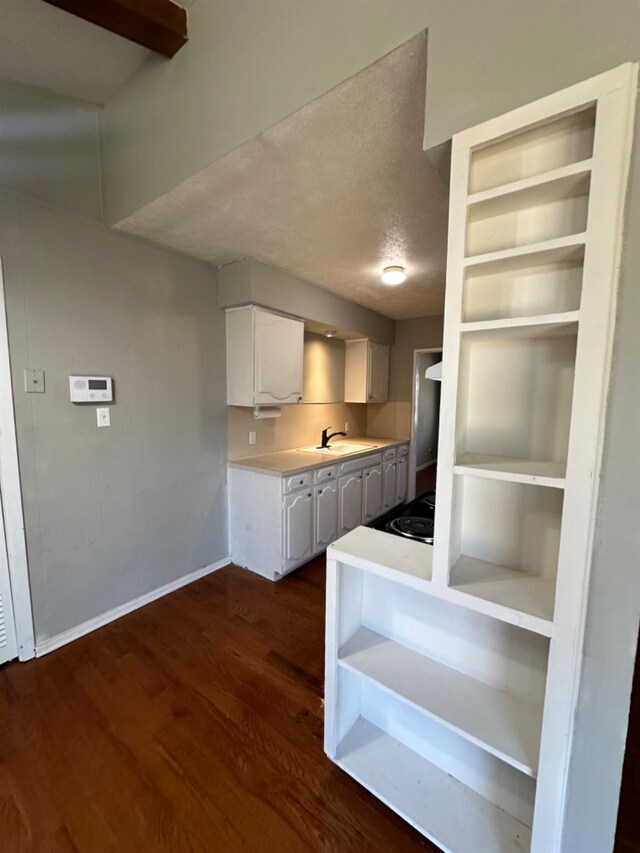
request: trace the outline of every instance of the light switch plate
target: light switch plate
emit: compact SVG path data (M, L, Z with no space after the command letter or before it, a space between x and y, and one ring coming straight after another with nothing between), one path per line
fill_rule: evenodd
M251 445L255 445L256 443L256 431L249 431L249 444Z
M110 412L109 408L103 407L105 408L96 408L97 424L98 428L110 426Z
M38 369L24 369L24 384L26 393L44 393L45 389L45 379L44 370Z

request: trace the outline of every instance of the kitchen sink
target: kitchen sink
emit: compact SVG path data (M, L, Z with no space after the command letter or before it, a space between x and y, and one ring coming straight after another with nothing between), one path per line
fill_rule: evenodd
M301 452L305 452L323 454L330 456L339 456L359 453L375 449L378 445L362 444L350 444L337 442L331 444L327 447L323 448L318 446L311 446L297 449Z

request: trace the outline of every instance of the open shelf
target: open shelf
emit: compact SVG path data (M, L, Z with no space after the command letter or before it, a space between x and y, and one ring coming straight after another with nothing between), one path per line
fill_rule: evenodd
M565 488L566 463L544 460L526 460L510 457L504 457L487 454L463 453L458 458L454 467L454 473L464 475L482 477L519 483L526 483L557 488Z
M477 558L461 555L451 569L450 585L457 590L513 610L524 612L550 622L553 618L555 595L555 579L531 574Z
M481 267L485 270L503 268L525 261L531 265L541 264L558 253L565 251L572 254L584 253L586 234L584 230L561 237L551 238L527 245L487 252L464 258L464 264L467 269Z
M431 839L445 850L452 851L470 850L497 853L528 853L531 842L530 828L394 738L363 718L359 718L339 745L336 761L347 772L403 817L419 831Z
M585 231L587 223L590 181L590 172L559 179L550 183L538 184L517 192L499 196L475 204L468 208L466 238L466 257L472 257L498 251L527 246L551 239L564 237Z
M570 177L587 175L591 170L593 162L590 157L589 159L566 165L541 173L474 193L468 195L468 205L473 205L519 192L563 180Z
M497 141L492 141L490 145L480 146L471 152L468 193L474 194L526 179L589 160L593 154L595 120L596 114L593 105L583 109L524 130Z
M524 612L542 619L552 620L553 614L564 493L561 489L491 478L454 475L450 587L505 607Z
M577 329L555 330L550 327L561 325L565 326L579 321L579 310L548 314L485 320L470 322L462 322L461 331L464 335L473 332L505 332L507 336L514 337L520 334L524 336L572 332Z
M423 655L362 626L340 651L339 660L341 665L375 682L384 689L450 728L528 775L535 777L537 770L541 724L541 716L530 707L505 692Z
M531 462L550 462L566 464L573 395L578 324L571 320L559 322L520 322L492 328L469 329L461 338L457 423L456 428L456 461L466 454L478 454Z

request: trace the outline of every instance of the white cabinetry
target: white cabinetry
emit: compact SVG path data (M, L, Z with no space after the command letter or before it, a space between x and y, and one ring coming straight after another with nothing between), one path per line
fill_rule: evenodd
M397 458L396 475L396 503L401 503L405 501L407 497L408 485L408 471L407 456Z
M345 382L345 403L378 403L385 402L388 398L389 370L389 346L366 339L346 341Z
M303 370L304 326L302 321L283 316L254 306L229 309L226 314L227 380L227 405L254 406L293 404L302 402Z
M562 850L565 793L579 682L605 423L624 206L637 88L637 66L627 64L454 136L452 154L442 393L434 547L406 541L401 550L375 529L359 528L329 549L327 568L327 661L325 749L331 758L439 846L450 851L557 853Z
M341 477L339 481L339 534L342 535L356 527L362 523L363 501L363 474L361 470Z
M315 515L314 532L314 544L313 553L317 554L325 550L338 536L338 485L336 481L331 481L315 487L314 496L314 511Z
M303 490L285 497L283 506L284 518L284 572L311 558L313 554L313 523L314 519L313 492L304 488Z
M365 469L363 473L363 523L367 524L382 514L382 465L378 465Z
M386 512L393 508L397 504L396 489L397 485L396 470L397 463L394 458L383 463L383 511Z

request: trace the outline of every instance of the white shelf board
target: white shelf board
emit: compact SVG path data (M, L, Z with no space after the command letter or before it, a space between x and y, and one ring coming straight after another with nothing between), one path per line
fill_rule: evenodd
M478 332L511 332L534 336L537 334L537 330L543 331L554 326L564 327L578 322L580 318L579 310L572 311L494 320L462 322L460 327L463 334Z
M533 460L485 454L471 453L465 453L459 456L454 467L454 473L463 475L557 488L564 489L566 474L566 463L543 460Z
M548 262L546 256L550 253L556 253L560 250L584 248L586 240L586 232L565 236L523 246L495 251L464 258L464 265L468 268L474 268L482 265L506 262L512 259L519 260L525 258L529 259L531 265Z
M451 569L450 586L461 592L491 602L507 608L526 613L552 623L555 597L555 580L531 574L473 557L461 555Z
M414 541L370 528L362 526L350 532L327 548L327 558L384 578L415 590L526 629L545 636L551 636L552 623L546 618L481 597L468 595L465 591L432 582L433 546Z
M366 720L359 718L338 747L336 759L338 765L406 820L420 832L447 852L476 851L484 853L529 853L531 841L531 829Z
M507 195L514 194L535 187L539 187L569 178L590 173L594 161L590 158L578 162L569 164L543 173L474 193L468 195L468 202L470 206Z
M541 718L527 706L506 693L429 658L363 626L340 650L339 661L340 665L374 682L383 689L446 726L529 776L536 777L540 742Z

